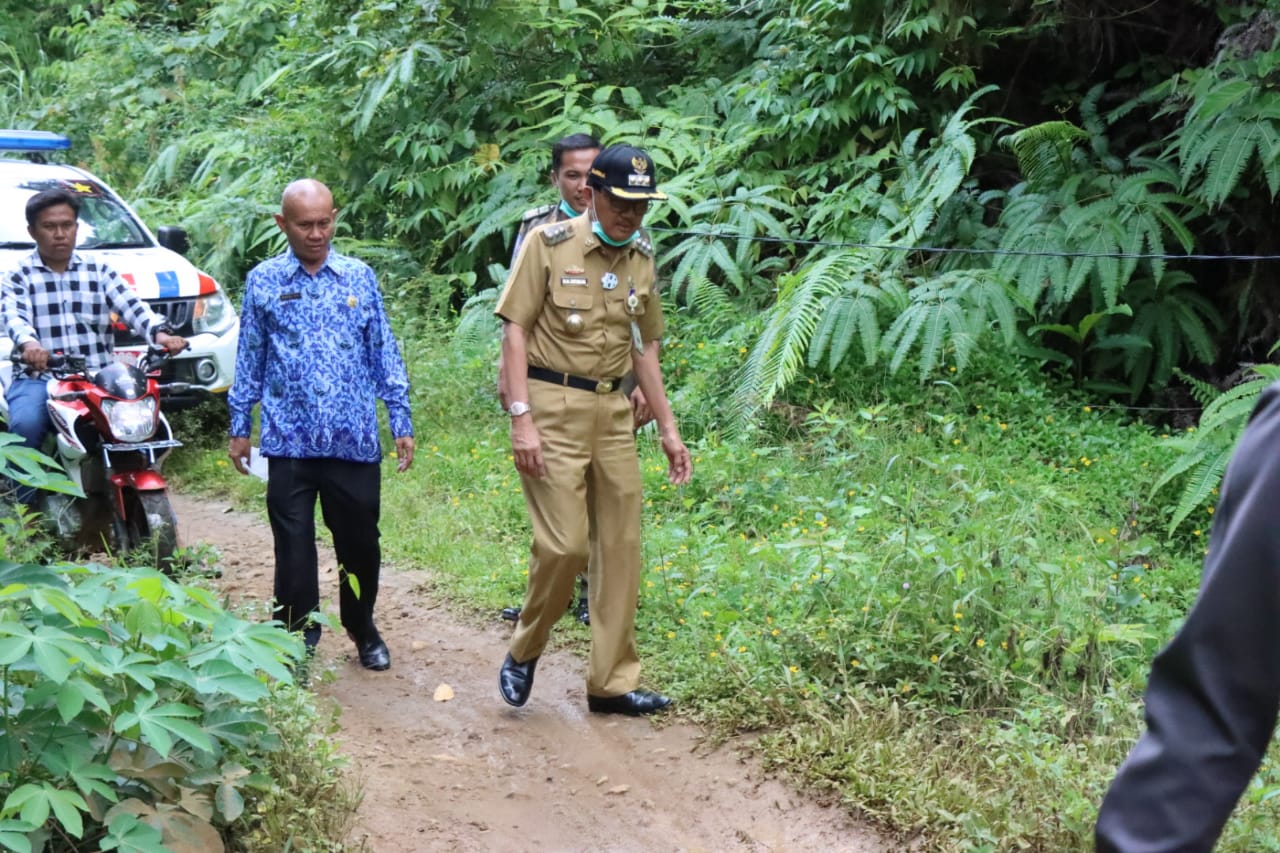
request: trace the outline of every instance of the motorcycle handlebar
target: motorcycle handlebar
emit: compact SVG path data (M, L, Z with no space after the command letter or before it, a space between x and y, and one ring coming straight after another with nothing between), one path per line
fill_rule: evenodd
M84 374L86 363L85 357L61 353L49 353L47 363L47 370L56 377L61 378L68 376ZM31 369L23 360L21 351L15 348L10 355L10 360L14 365L29 373Z

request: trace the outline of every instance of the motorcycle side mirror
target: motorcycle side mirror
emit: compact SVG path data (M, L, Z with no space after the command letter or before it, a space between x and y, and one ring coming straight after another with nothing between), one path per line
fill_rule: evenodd
M190 248L187 234L184 228L177 226L162 226L157 229L157 239L161 246L177 253L185 256Z

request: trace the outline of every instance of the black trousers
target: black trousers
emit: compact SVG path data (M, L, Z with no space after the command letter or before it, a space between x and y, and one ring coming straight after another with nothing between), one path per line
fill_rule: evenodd
M303 631L307 644L314 647L320 636L320 626L308 625L308 617L319 608L318 558L316 545L315 506L318 496L325 525L331 531L339 568L339 602L341 623L359 642L374 632L373 610L377 595L380 566L379 528L380 504L380 466L376 463L362 463L333 459L299 459L269 458L267 506L274 539L276 565L274 583L275 615L289 630Z

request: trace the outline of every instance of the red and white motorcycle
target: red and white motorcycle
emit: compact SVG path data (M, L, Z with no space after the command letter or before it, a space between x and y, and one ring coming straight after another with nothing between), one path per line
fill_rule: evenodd
M168 422L161 411L161 398L191 391L187 383L159 383L159 365L169 356L163 347L152 346L133 364L114 362L91 376L86 373L83 358L54 354L49 358L48 410L56 435L56 448L45 451L59 462L68 479L81 488L82 497L41 490L37 507L62 548L69 552L100 550L105 544L120 553L143 547L152 548L157 567L167 568L177 547L177 527L161 466L166 455L182 443L174 439ZM18 354L13 355L13 371L24 369ZM0 388L0 414L8 414Z

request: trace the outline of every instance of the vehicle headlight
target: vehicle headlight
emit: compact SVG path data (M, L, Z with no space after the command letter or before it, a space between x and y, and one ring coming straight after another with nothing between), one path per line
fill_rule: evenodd
M195 300L192 322L193 333L211 333L219 336L229 330L234 324L236 317L234 309L222 290L218 289L211 293L199 296Z
M157 407L154 397L145 397L130 401L108 399L103 401L102 407L111 433L119 442L140 442L151 438L156 431L157 421Z

